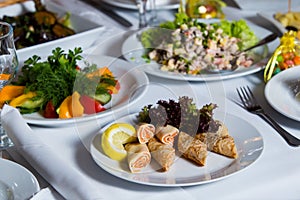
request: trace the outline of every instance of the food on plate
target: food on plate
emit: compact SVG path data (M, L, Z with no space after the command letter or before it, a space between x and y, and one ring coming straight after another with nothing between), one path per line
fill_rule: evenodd
M300 65L300 44L298 40L296 40L296 32L291 30L287 32L281 37L280 41L280 45L278 46L269 60L265 68L264 73L264 81L267 82L272 77L278 73L286 69Z
M139 172L148 165L148 157L146 147L147 147L153 159L161 166L162 171L168 171L174 163L176 155L182 156L200 166L205 166L209 151L228 157L228 159L234 159L238 158L238 154L236 145L232 136L230 136L229 131L225 124L219 120L214 119L213 115L213 110L217 108L217 105L212 103L204 105L199 110L191 98L184 96L175 101L171 99L169 101L161 100L157 101L157 106L149 105L143 107L141 111L137 114L137 120L134 124L130 124L115 122L103 131L102 136L102 148L104 153L109 157L115 160L123 161L126 156L130 171L133 173ZM117 129L113 131L111 130L119 126L115 124L122 124L130 127L130 130L124 131ZM147 135L146 139L138 139L139 135ZM166 140L162 139L165 134L172 139ZM112 136L110 132L114 133L117 132L117 136ZM138 132L143 132L145 129L147 134ZM134 152L139 154L134 156ZM115 142L112 141L115 137ZM134 168L135 164L137 169Z
M165 144L161 142L155 137L154 137L149 140L148 145L149 151L150 151L153 158L158 162L161 167L162 171L168 171L173 164L175 159L175 148L173 148L173 146L169 144Z
M222 10L222 8L226 6L226 2L225 4L222 0L186 0L186 5L184 9L186 10L187 15L193 18L207 18L205 19L214 18L218 18L222 19L226 16L225 15Z
M101 140L101 146L105 154L114 160L120 161L124 160L127 156L127 152L125 149L124 145L128 143L135 142L137 141L135 128L130 124L126 123L115 123L111 125L103 132Z
M259 40L244 20L235 21L221 20L220 22L208 24L190 18L183 13L177 13L174 21L169 21L161 24L159 28L154 28L148 29L142 32L140 38L141 42L146 50L144 57L150 61L155 61L161 65L160 70L178 73L195 75L207 72L225 70L233 70L238 67L249 67L263 55L257 55L254 51L244 52L241 51L253 45Z
M5 102L9 101L14 98L24 93L25 86L8 85L7 85L1 89L0 92L0 107L2 107Z
M75 48L74 51L70 50L66 54L61 48L57 48L52 51L52 55L48 56L46 61L41 61L40 57L35 55L26 60L21 72L22 72L12 84L5 86L1 92L1 104L6 103L19 109L22 114L38 112L46 118L59 118L63 119L83 116L87 114L93 114L106 110L104 106L110 101L113 95L118 93L120 86L110 69L106 66L99 68L94 64L90 64L86 62L86 66L78 67L78 61L82 59L81 52L81 48Z
M298 29L297 36L298 39L300 39L300 12L298 12L290 11L285 13L277 12L274 16L274 18L278 21L285 27L293 27L297 29Z
M206 132L208 133L204 133L196 134L195 138L199 139L202 142L207 145L207 149L210 151L226 156L232 158L237 158L238 156L236 145L232 136L228 135L220 135L216 133Z
M191 136L188 134L184 132L180 132L178 138L178 151L186 158L191 160L200 166L204 166L206 162L207 154L207 145L203 142L200 140L196 138Z
M128 143L125 145L125 149L127 152L128 153L127 157L129 168L132 173L136 173L141 171L143 169L148 166L151 161L151 155L147 146L145 143L143 144L136 142L134 143Z
M180 133L177 139L177 144L179 152L184 156L192 160L202 166L205 164L205 152L202 148L206 147L206 150L221 154L231 158L238 158L237 148L233 138L230 135L228 129L224 123L219 120L214 119L213 114L213 110L217 108L217 105L212 103L205 105L200 109L198 109L191 98L185 96L179 98L178 102L171 100L167 101L161 100L157 101L158 106L149 105L144 107L138 116L138 121L153 124L156 126L171 125L178 129Z
M15 45L17 49L19 49L43 43L75 34L75 32L70 26L69 17L70 19L70 15L68 12L64 17L60 18L54 13L46 9L39 0L35 0L35 6L36 12L27 12L18 16L14 16L4 15L1 20L12 24L14 31Z
M155 135L162 143L167 144L173 145L175 137L176 136L178 135L179 131L178 129L168 124L165 126L158 126L156 129Z
M146 144L149 140L149 139L153 137L155 133L155 126L153 124L145 123L142 123L138 124L136 128L137 136L139 143L144 144Z

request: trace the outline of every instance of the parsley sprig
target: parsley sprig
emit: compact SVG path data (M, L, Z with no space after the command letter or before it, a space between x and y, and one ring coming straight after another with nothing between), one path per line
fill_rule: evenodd
M82 48L75 48L74 51L70 50L66 54L62 49L58 47L52 51L52 55L48 56L47 60L42 62L39 56L35 55L25 61L23 68L22 66L21 74L15 84L20 85L26 85L26 92L33 91L37 93L36 99L43 99L42 107L44 107L50 99L55 107L56 107L68 96L72 94L75 80L78 73L77 66L77 61L82 60L81 52L82 54Z

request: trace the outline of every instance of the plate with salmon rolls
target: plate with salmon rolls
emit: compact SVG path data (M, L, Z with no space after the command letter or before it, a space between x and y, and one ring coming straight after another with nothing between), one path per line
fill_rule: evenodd
M255 127L239 117L228 113L216 112L213 116L218 128L208 128L208 130L202 133L191 134L191 131L170 124L166 125L154 123L140 122L140 113L136 113L122 117L106 125L100 132L96 134L91 143L90 152L95 162L103 169L109 173L117 177L128 181L146 185L165 187L173 187L199 185L221 180L243 171L251 165L259 158L262 153L264 146L262 137ZM116 148L112 154L112 148ZM118 158L116 151L120 153ZM116 150L117 148L121 148L122 150ZM123 152L122 157L120 152ZM107 145L108 142L111 146Z

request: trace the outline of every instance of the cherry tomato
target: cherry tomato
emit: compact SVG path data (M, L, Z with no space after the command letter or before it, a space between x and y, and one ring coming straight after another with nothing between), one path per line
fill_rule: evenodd
M83 105L84 109L84 113L87 114L92 114L100 112L105 110L105 109L101 103L94 99L86 95L82 95L80 98L80 103Z
M46 105L43 115L45 118L58 118L58 115L54 106L52 102L53 101L49 101Z

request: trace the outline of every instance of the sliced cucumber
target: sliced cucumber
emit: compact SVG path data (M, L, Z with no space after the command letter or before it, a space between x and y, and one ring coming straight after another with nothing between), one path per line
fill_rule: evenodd
M95 94L94 98L98 101L103 105L108 103L110 101L112 97L110 93L102 93L100 94Z
M29 99L23 102L22 104L23 105L17 106L21 108L32 109L37 108L41 106L44 100L41 98L39 99L33 100Z

